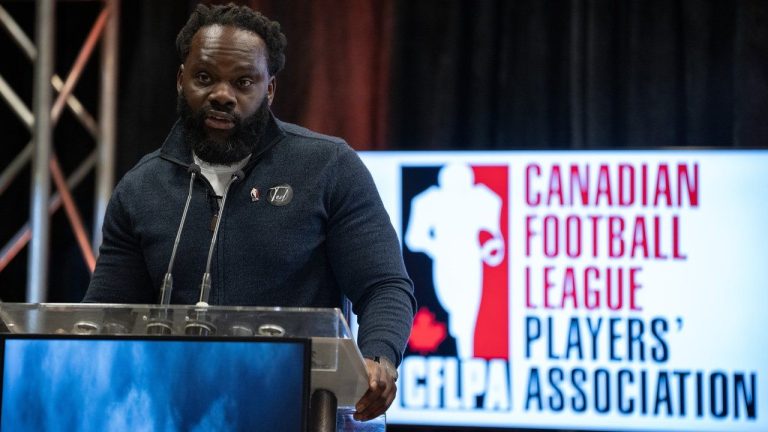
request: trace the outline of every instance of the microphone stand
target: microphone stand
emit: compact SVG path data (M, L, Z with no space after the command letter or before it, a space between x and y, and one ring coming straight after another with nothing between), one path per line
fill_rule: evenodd
M213 252L215 248L219 229L222 219L228 193L230 188L235 182L244 178L244 174L242 170L237 170L232 176L224 191L220 208L209 250L205 272L202 278L200 289L200 295L199 300L196 304L196 310L195 315L185 327L185 333L189 335L199 335L203 336L215 333L216 330L212 323L207 322L205 309L209 306L208 302L210 294L211 284L211 278L210 271Z
M194 183L196 176L200 174L201 170L198 165L191 163L187 171L191 173L188 192L180 223L177 232L167 270L160 289L159 301L159 305L166 306L170 304L171 296L173 288L173 283L172 270L176 255L192 196ZM147 324L147 334L172 334L172 329L170 315L172 311L165 309L157 311Z

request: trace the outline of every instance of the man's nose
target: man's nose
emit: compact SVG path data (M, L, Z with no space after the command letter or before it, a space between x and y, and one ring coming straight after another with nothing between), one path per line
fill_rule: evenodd
M218 82L213 88L208 97L209 101L231 109L235 107L236 103L236 98L234 90L229 82Z

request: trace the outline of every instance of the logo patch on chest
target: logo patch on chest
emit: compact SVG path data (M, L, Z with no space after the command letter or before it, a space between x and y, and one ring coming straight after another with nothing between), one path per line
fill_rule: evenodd
M269 189L267 198L269 203L276 206L283 206L288 204L292 201L293 195L293 190L291 186L287 184L284 184L273 187Z

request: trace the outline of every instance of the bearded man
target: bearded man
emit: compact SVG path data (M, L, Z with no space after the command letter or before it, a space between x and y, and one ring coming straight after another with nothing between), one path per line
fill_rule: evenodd
M356 419L367 420L382 414L394 400L396 373L409 333L415 306L412 283L405 272L397 238L371 177L355 152L341 139L322 135L276 119L269 109L276 91L276 74L284 67L286 40L278 24L244 6L199 6L179 34L176 43L181 63L177 76L179 118L161 148L143 158L116 186L105 216L99 259L84 301L107 303L155 303L158 298L190 182L190 166L202 173L193 184L190 204L173 269L175 285L170 301L179 305L198 302L200 282L217 219L221 219L211 270L210 304L225 305L339 307L344 295L352 301L359 322L358 345L366 360L370 388L357 405Z

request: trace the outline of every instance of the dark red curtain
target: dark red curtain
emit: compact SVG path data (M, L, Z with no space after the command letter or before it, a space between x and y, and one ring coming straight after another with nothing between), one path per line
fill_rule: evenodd
M274 20L280 22L288 40L286 68L278 76L277 94L273 110L278 117L326 134L343 137L357 150L387 149L388 104L393 14L393 0L370 1L348 0L250 0L247 4Z
M765 147L768 142L768 2L761 0L655 0L627 1L552 0L397 0L395 42L393 46L391 140L398 148L417 149L643 148L678 147Z

